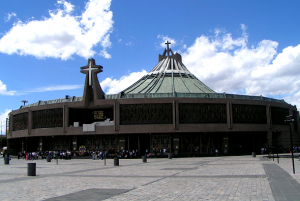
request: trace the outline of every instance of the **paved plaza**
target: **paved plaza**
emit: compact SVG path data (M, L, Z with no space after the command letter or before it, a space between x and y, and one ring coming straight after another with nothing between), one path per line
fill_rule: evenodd
M300 200L300 162L298 158L294 158L296 174L293 174L292 158L280 158L279 165L276 159L274 161L267 158L247 156L229 156L227 157L203 157L175 158L171 159L163 158L156 159L152 158L143 163L141 159L120 159L119 166L114 166L114 159L106 159L106 166L102 160L83 159L61 160L49 162L42 160L27 161L20 159L12 158L9 165L4 165L3 158L0 164L0 200L46 200L50 201L59 200L281 200ZM27 176L27 163L36 163L36 176Z

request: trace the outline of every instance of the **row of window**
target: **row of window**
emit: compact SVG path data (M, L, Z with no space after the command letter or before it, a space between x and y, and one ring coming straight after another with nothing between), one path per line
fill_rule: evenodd
M173 124L173 112L171 103L166 103L164 104L132 104L120 105L120 125L158 124ZM183 103L179 105L179 124L214 123L227 123L227 115L226 104L191 104ZM240 123L263 124L267 124L266 106L232 104L232 115L233 123ZM63 111L62 107L57 109L41 110L32 112L33 128L44 128L63 127ZM285 124L285 119L288 114L289 116L289 109L276 107L271 107L271 120L273 124ZM13 116L13 131L28 129L28 113L22 113ZM96 121L94 113L90 112L85 114L91 114L90 123ZM293 115L297 115L295 111Z

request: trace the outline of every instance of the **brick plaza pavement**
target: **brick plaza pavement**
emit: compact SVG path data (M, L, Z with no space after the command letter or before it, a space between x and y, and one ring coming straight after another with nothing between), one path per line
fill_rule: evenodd
M300 163L299 159L294 159L295 163L296 175L292 174L292 158L281 158L279 162L260 157L244 156L229 156L227 157L208 157L172 158L148 159L147 163L143 163L141 159L119 159L120 166L114 166L113 159L107 159L105 167L102 160L83 159L61 160L49 162L42 160L27 161L20 159L13 158L8 165L4 165L3 158L0 164L0 200L47 200L51 201L58 200L281 200L300 200ZM36 163L36 176L27 176L27 165L31 162Z

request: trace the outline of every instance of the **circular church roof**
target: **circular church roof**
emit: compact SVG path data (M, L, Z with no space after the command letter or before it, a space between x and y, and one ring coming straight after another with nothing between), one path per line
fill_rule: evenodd
M211 89L199 80L196 76L192 74L182 62L181 55L177 53L175 55L169 47L170 42L167 42L167 48L164 52L163 55L159 55L159 62L148 74L144 76L132 85L126 89L120 92L126 94L139 94L168 93L217 93Z

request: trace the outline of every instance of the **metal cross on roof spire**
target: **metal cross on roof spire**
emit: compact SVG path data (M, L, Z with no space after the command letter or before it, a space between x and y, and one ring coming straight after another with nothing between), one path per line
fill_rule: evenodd
M167 51L169 51L169 44L171 44L168 40L165 44L167 45Z
M171 44L168 40L165 44L167 45L167 50L168 56L170 56L169 52L172 50L169 48L170 43Z

